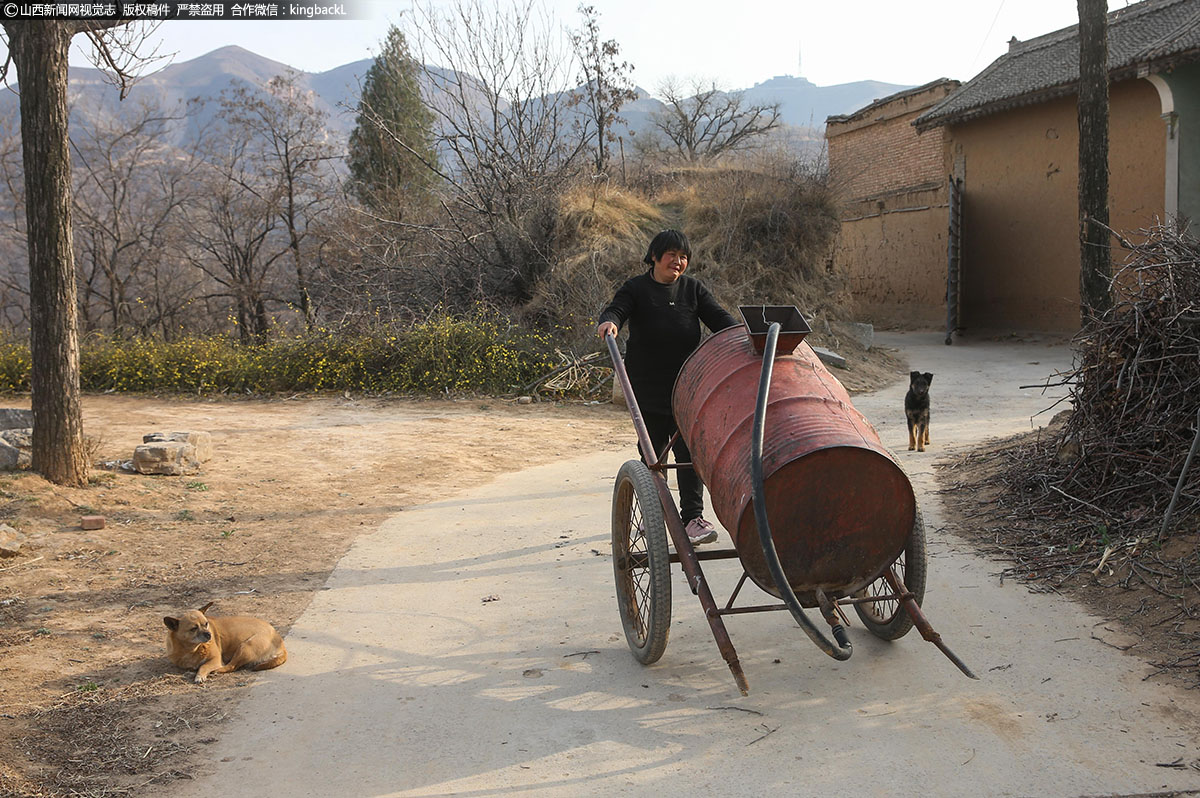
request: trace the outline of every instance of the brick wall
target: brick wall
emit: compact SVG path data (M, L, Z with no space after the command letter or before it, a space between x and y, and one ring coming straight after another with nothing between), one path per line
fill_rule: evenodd
M905 190L920 185L939 182L944 179L944 126L934 129L918 136L910 121L916 114L896 118L872 127L863 128L829 140L830 183L838 199L845 201L864 199Z
M945 128L940 127L919 135L911 123L920 114L941 100L958 84L952 81L940 82L885 98L850 116L831 117L826 128L831 186L839 200L845 203L944 182L948 174L945 164Z
M946 228L948 223L946 129L940 126L920 135L910 123L959 85L953 81L942 81L882 99L852 115L829 118L826 128L831 187L840 209L842 222L833 257L834 270L845 276L859 319L879 324L911 328L937 328L945 319Z

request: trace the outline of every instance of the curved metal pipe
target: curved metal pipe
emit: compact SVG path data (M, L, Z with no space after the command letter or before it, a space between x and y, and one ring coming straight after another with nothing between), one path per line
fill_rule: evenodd
M797 622L813 642L827 654L840 662L846 660L852 655L852 648L844 627L839 623L833 623L832 630L838 643L831 642L809 619L789 583L779 560L767 518L763 469L763 444L766 408L778 336L782 325L772 322L768 328L763 353L763 361L757 398L752 436L751 465L755 517L760 540L767 566L784 602Z

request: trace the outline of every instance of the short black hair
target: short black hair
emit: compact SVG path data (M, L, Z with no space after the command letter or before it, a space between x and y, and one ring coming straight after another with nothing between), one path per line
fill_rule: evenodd
M680 251L690 259L691 253L687 237L680 230L668 229L657 234L651 242L643 261L646 264L651 265L662 257L665 252L673 250Z

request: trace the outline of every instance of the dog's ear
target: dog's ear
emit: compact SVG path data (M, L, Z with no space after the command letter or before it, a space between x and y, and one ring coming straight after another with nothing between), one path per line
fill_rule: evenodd
M932 382L933 377L933 373L928 373L928 372L924 374L924 376L927 382Z
M176 631L179 625L179 621L177 618L169 617L164 617L163 621L166 627L172 631Z
M920 372L916 371L910 371L910 381L920 376Z
M215 604L215 600L209 602L199 609L199 612L203 614L206 613L209 608L214 604Z

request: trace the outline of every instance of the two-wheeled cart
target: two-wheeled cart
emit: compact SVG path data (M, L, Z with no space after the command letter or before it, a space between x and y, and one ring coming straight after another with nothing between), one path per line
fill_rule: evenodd
M797 309L789 306L740 307L744 323L711 335L686 361L676 381L671 402L676 422L693 455L691 464L667 464L670 441L661 454L654 451L613 335L605 339L637 433L643 459L624 462L617 475L612 502L612 548L618 605L628 644L635 658L648 665L665 652L671 616L671 563L679 563L703 608L717 644L743 695L749 687L723 620L728 615L788 610L816 645L834 659L847 660L852 653L843 606L852 605L865 627L878 638L895 641L915 626L970 678L978 678L941 640L921 611L926 575L925 529L909 479L866 419L852 405L847 392L803 339L812 330ZM709 489L714 512L733 538L734 548L697 551L689 540L666 479L666 471L683 465L693 467ZM724 606L716 604L700 561L739 558L744 572ZM747 580L784 603L734 606ZM803 611L815 607L830 626L832 641Z

